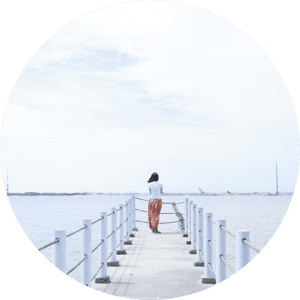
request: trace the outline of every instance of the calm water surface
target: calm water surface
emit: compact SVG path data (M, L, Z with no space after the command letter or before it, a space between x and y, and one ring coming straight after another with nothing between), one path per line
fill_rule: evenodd
M110 212L112 207L119 208L119 204L124 204L130 196L113 196L101 195L99 196L38 196L34 197L14 196L9 197L12 207L23 229L36 247L38 248L54 240L53 233L55 229L65 229L68 234L82 227L82 220L87 218L93 221L99 218L102 211ZM260 249L266 245L280 224L286 212L292 196L218 196L189 196L188 198L200 207L204 207L204 212L213 212L213 220L226 219L228 230L249 230L251 243ZM81 232L73 235L67 239L67 271L73 267L80 260L81 238ZM235 269L235 240L227 234L227 259ZM92 224L92 249L100 242L100 223ZM99 248L92 254L92 276L96 273L99 263ZM163 202L182 202L188 196L163 196ZM178 229L177 223L159 226L160 231ZM41 251L46 258L52 261L52 246ZM136 208L147 211L147 202L136 200ZM136 211L136 220L147 221L147 213ZM175 215L161 215L160 222L177 220ZM80 282L80 266L69 275ZM160 212L174 212L171 205L164 204ZM150 230L147 224L137 222L138 230ZM178 208L183 214L185 211L185 204L179 204ZM251 260L257 252L251 251ZM111 232L109 219L108 224L108 232ZM149 199L146 195L139 198ZM231 272L227 268L229 277ZM181 239L185 244L185 238ZM214 239L216 234L214 229Z

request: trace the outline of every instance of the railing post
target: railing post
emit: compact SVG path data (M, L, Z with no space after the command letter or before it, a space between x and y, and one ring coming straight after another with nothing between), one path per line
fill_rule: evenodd
M203 217L201 214L201 213L203 214L203 208L198 208L198 213L197 232L197 250L196 248L197 254L197 262L194 263L194 266L199 266L203 267L204 266L204 262L203 259L200 254L200 249L202 253L202 255L204 255L203 246L203 238L201 234L202 233L203 235Z
M136 218L135 203L135 197L133 194L132 199L132 205L133 211L132 209L133 213L133 229L131 230L135 231L138 231L138 228L136 226Z
M129 201L126 201L126 219L125 217L126 225L126 237L124 243L125 245L129 245L133 243L132 242L129 238L130 237L129 226L130 226L129 223L130 222L129 217L129 209L130 211L129 205ZM127 222L126 220L127 218Z
M184 232L183 237L188 237L188 227L189 229L188 222L188 198L186 198L185 201L185 234Z
M178 222L178 231L179 229L182 234L183 232L183 228L185 228L184 219L184 218L176 205L174 201L172 201L171 204L175 212L175 214L179 220L181 222Z
M117 241L117 234L116 230L117 226L117 215L116 208L111 208L111 212L113 213L111 216L111 229L113 232L112 236L111 237L111 251L113 252L110 258L110 261L106 264L109 266L119 266L119 261L117 261L116 251Z
M212 274L209 268L209 264L212 270L213 268L213 260L212 249L208 242L212 243L213 237L212 224L209 218L213 219L213 213L209 212L205 214L205 251L204 255L205 259L204 270L204 276L202 276L202 283L215 283L215 279Z
M189 224L188 227L189 225L188 238L189 238L188 241L186 241L187 244L191 244L192 237L191 232L192 234L191 222L192 224L191 219L192 215L191 213L193 201L189 201L189 208L188 219L189 217L188 224Z
M236 236L236 271L237 271L244 267L250 260L250 247L243 243L243 239L246 239L248 243L249 241L250 243L250 232L248 231L243 230L241 231L237 231Z
M91 287L91 220L89 219L83 219L83 223L82 221L83 226L86 226L86 228L82 230L82 235L81 254L81 258L82 260L86 254L87 258L82 262L81 271L81 283L87 286Z
M119 204L120 211L119 216L120 224L121 226L119 230L119 238L121 242L119 250L117 250L117 254L120 255L126 254L126 250L124 248L124 211L124 206L123 204Z
M64 230L55 230L54 232L54 236L55 240L57 237L59 240L59 242L54 244L54 249L53 254L54 252L54 256L53 260L56 267L59 268L62 272L66 273L66 231Z
M132 233L133 227L133 200L131 197L129 200L129 229L130 237L134 237L136 236Z
M222 259L221 258L221 254L225 260L226 258L226 232L220 228L222 225L225 229L226 227L226 220L217 220L216 244L216 283L219 283L227 278L227 271L226 266Z
M195 225L196 227L196 215L197 205L195 204L193 204L191 210L192 221L191 228L191 249L189 253L192 254L197 254L196 249L195 243L197 243L197 239L196 230Z
M100 270L99 277L95 278L95 283L110 283L110 278L107 274L107 213L105 212L101 212L101 217L103 217L103 218L100 222L100 236L101 242L103 239L103 242L100 247L101 247L100 256L100 267L103 263L103 267Z

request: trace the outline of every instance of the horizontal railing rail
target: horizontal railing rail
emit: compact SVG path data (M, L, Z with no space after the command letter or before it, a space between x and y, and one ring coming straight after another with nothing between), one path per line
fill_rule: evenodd
M109 260L109 259L112 255L114 252L115 251L111 251L110 255L107 257L107 260Z
M213 277L216 278L216 276L213 271L212 268L211 263L208 263L208 266Z
M106 216L108 217L114 214L116 212L113 212L109 214Z
M226 228L224 228L221 224L220 228L225 231L233 237L236 238L236 235L230 231Z
M59 239L56 239L56 240L37 249L40 251L54 244L59 242ZM82 230L86 228L86 226L83 226L83 227L65 236L68 237L69 237ZM102 220L104 218L102 217L98 219L91 223L91 225L92 225Z
M54 244L59 242L59 238L56 238L55 241L49 243L42 247L38 248L39 252L40 251Z
M115 231L112 231L107 237L107 239L110 238Z
M91 282L95 279L98 274L103 267L104 266L104 262L103 264L102 262L98 270L91 280Z
M102 244L104 242L103 238L100 243L91 251L91 253L95 252Z
M216 252L216 250L211 241L209 239L208 243L212 249Z
M148 202L150 201L148 200L136 197L134 198L140 200ZM162 202L162 204L174 204L172 202ZM182 204L186 202L177 202L179 203L174 203L177 205L178 204Z
M230 270L232 273L235 273L235 270L234 269L228 262L221 253L220 257L222 260Z
M78 262L80 263L78 263L70 270L66 273L68 275L78 267L84 260L88 258L88 255L84 255L84 258L83 259Z
M91 223L91 225L93 225L98 222L102 220L103 219L105 218L103 217L100 218Z
M250 244L246 239L245 237L242 241L242 242L258 253L260 253L260 250L251 244Z
M85 226L65 236L67 237L67 238L77 233L86 228L87 228L86 224Z
M216 224L216 222L212 219L209 217L208 216L208 220L214 224L215 226Z

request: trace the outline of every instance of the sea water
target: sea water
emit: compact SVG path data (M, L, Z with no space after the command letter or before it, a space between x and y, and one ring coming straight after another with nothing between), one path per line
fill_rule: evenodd
M90 219L94 221L100 218L100 212L110 213L112 207L119 208L119 204L125 204L125 200L129 200L129 196L101 195L88 195L86 196L10 196L9 199L15 214L25 232L37 248L41 247L54 240L54 230L65 229L68 234L82 227L82 219ZM266 245L280 224L288 208L292 195L288 196L163 196L163 202L182 202L187 198L199 207L203 208L204 212L213 212L213 220L221 219L226 220L227 228L233 232L240 230L249 230L251 243L261 250ZM67 238L67 257L66 266L67 272L80 261L81 237L81 231ZM227 234L227 260L235 269L235 239ZM100 221L92 225L92 250L100 243ZM100 247L92 255L92 277L97 272L99 265ZM178 230L178 222L169 224L160 224L161 239L165 230ZM169 222L178 220L174 214L162 214L159 222ZM41 251L46 258L52 262L53 245ZM147 213L136 210L136 220L147 222ZM147 210L147 202L136 199L136 209ZM148 224L137 221L136 225L139 230L150 230ZM80 266L69 275L80 282ZM164 204L160 212L175 212L170 204ZM176 205L185 216L185 203ZM108 217L108 235L111 231L111 217ZM213 245L216 237L215 225L213 225ZM257 253L251 249L250 256L252 260ZM187 239L180 236L184 245ZM149 196L137 196L147 200ZM187 256L191 246L187 244ZM227 275L231 276L231 271L227 268ZM108 250L110 250L110 242L108 241ZM213 268L215 269L215 262Z

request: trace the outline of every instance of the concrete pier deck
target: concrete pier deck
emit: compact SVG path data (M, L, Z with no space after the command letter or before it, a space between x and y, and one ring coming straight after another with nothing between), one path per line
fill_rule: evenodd
M135 237L131 238L132 245L125 246L127 255L118 255L117 259L120 263L120 267L108 267L108 274L112 282L108 284L98 283L92 283L92 288L108 294L129 298L144 299L163 299L174 298L195 293L213 286L212 284L202 284L200 275L204 275L204 268L194 266L197 256L189 253L191 246L186 244L187 238L183 238L181 233L171 232L163 232L160 234L154 234L150 231L140 231L134 232Z

